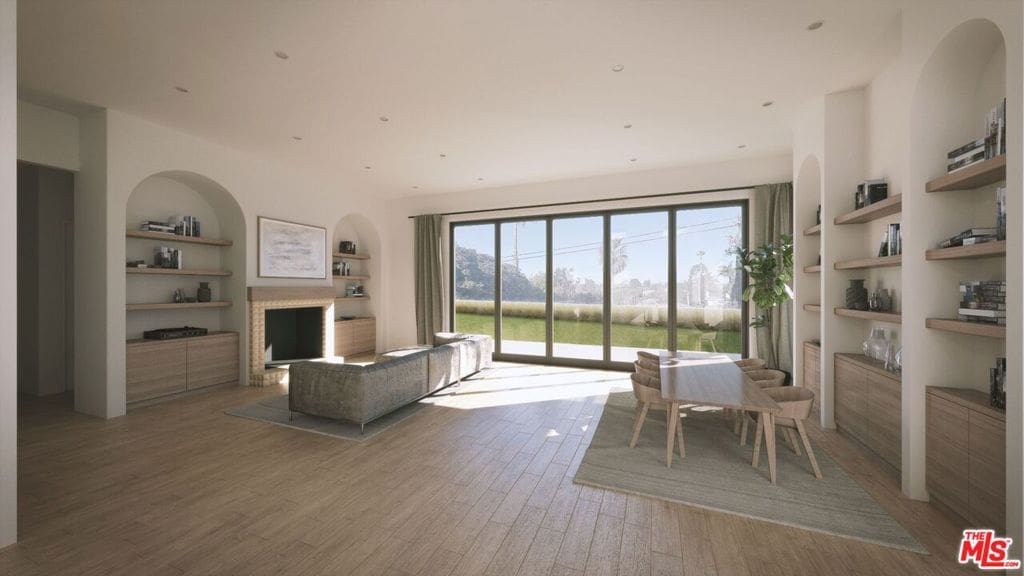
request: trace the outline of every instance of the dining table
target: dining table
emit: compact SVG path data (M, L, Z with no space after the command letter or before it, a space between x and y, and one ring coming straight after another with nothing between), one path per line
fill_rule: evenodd
M671 404L716 407L760 414L760 422L763 427L768 460L770 483L776 484L776 447L774 429L774 416L781 412L781 407L755 383L745 376L741 368L727 355L678 351L674 353L662 351L659 355L659 363L662 397ZM677 415L669 420L667 460L670 467L674 448L675 430L679 419Z

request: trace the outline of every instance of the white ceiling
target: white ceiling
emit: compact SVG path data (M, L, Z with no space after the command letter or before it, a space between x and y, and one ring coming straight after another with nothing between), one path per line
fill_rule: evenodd
M349 186L392 196L442 192L672 166L789 151L793 121L804 104L820 94L866 84L891 56L891 43L881 41L897 20L899 1L847 0L557 1L417 1L151 0L93 1L24 0L18 3L19 90L25 99L72 102L115 109L263 157L329 171ZM810 33L806 26L819 18L826 24ZM278 49L290 55L286 61L274 56Z

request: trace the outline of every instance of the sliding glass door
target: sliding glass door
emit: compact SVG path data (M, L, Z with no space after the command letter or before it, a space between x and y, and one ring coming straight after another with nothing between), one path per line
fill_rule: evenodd
M746 201L631 210L623 210L451 224L452 330L495 336L497 358L539 360L563 364L624 367L635 359L638 351L682 350L740 358L746 354L746 310L741 298L745 280L734 251L746 243Z

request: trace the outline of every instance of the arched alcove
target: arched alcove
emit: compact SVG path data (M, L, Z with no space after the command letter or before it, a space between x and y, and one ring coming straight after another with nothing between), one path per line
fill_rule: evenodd
M806 156L800 163L794 178L794 284L795 296L793 333L794 383L801 386L810 384L805 375L805 342L821 341L821 274L807 272L804 267L818 264L821 247L820 240L820 228L817 224L817 214L821 199L821 170L818 158L812 154ZM811 387L820 398L820 382Z
M368 300L340 299L335 301L335 318L346 317L376 317L376 327L377 349L380 350L384 339L381 314L383 301L381 253L381 238L374 224L362 214L354 213L341 217L334 228L332 239L332 251L338 253L341 241L354 242L357 255L369 257L367 259L351 260L344 260L351 268L352 275L367 276L367 279L356 281L335 278L336 295L340 297L346 295L346 287L350 285L362 285ZM336 263L340 258L335 258Z
M200 282L209 282L213 302L229 302L230 306L219 308L194 308L128 311L125 326L127 340L140 338L144 331L159 328L193 326L214 330L232 331L239 333L239 384L245 384L248 378L246 358L242 351L247 350L246 309L246 226L243 212L233 195L221 185L208 177L189 171L165 171L148 176L135 186L125 205L125 230L138 230L144 220L167 221L178 216L194 216L200 221L200 234L203 239L231 241L229 246L176 241L173 236L163 239L129 237L126 242L125 255L127 261L140 260L153 263L156 250L161 246L181 249L184 269L231 272L228 276L127 274L125 296L126 304L173 302L174 289L181 289L188 297L195 297Z

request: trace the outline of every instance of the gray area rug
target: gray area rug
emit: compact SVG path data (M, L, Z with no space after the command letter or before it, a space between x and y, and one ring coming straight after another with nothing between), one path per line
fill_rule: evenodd
M331 419L305 415L296 413L293 420L289 421L288 396L284 394L240 407L226 410L226 414L319 434L357 441L365 441L370 439L421 410L426 405L418 402L408 405L366 424L362 432L359 425Z
M632 430L635 401L632 391L610 394L591 444L584 456L574 479L576 483L671 501L925 554L927 550L884 510L821 449L812 445L824 478L817 481L805 455L797 457L779 434L777 442L777 486L772 486L769 481L766 451L763 447L759 469L751 467L753 424L747 446L741 447L721 411L688 411L683 421L687 456L680 460L676 451L671 470L665 466L666 428L664 411L650 412L636 448L627 447Z

